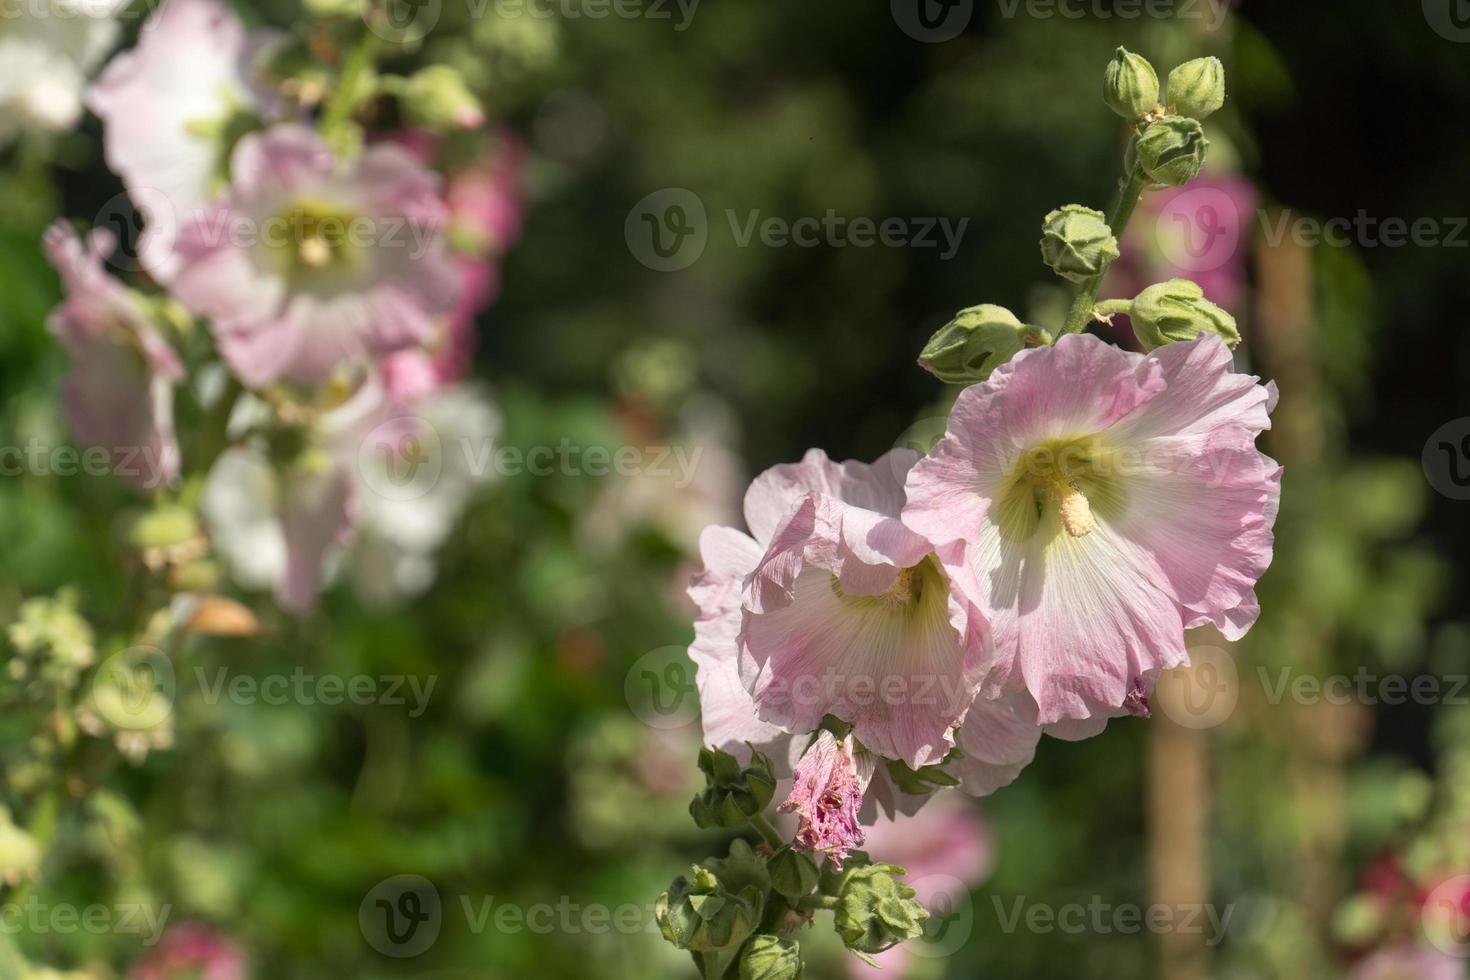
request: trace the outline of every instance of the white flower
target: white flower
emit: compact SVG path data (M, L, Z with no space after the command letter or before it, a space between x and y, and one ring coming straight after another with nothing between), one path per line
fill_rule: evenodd
M127 0L18 0L0 7L0 145L6 144L23 131L58 132L75 125L81 115L83 90L88 76L116 41L119 29L115 17Z

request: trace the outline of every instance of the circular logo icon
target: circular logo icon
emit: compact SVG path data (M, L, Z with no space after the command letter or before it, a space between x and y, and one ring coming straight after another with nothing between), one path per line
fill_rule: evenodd
M431 881L419 875L403 874L383 880L367 893L359 908L359 923L362 934L371 947L384 955L397 958L408 958L420 955L435 943L442 927L442 908L439 894Z
M1155 244L1165 261L1187 275L1215 271L1235 259L1240 248L1244 218L1234 198L1221 188L1202 187L1180 191L1170 196L1159 212L1154 227Z
M96 216L93 227L110 240L111 249L105 260L107 265L117 271L127 273L165 269L172 257L179 230L178 217L169 198L163 192L149 188L134 188L129 192L116 195L105 203Z
M920 938L905 948L917 956L927 958L944 958L955 954L964 946L973 932L975 916L974 904L969 887L958 878L941 873L926 876L907 882L916 892L915 898L929 913Z
M1447 955L1462 958L1470 958L1470 875L1460 875L1443 882L1432 891L1421 909L1421 921L1426 937L1433 946Z
M161 650L152 647L138 646L125 649L113 655L103 662L93 676L91 688L91 699L94 710L111 725L120 730L149 731L167 723L171 719L176 691L176 677L172 662Z
M442 0L361 0L360 13L369 30L382 39L391 43L412 45L422 40L435 28L442 14Z
M1421 459L1426 478L1435 490L1446 497L1457 500L1470 500L1470 417L1462 417L1446 423L1435 431L1426 442Z
M708 221L703 201L691 191L681 188L665 188L644 197L632 207L625 221L625 239L631 254L645 267L662 272L679 271L691 267L702 255L708 242Z
M1238 670L1231 655L1225 650L1210 646L1190 647L1191 664L1160 675L1153 699L1169 719L1185 728L1206 729L1222 725L1233 713L1240 695Z
M443 447L437 431L428 420L415 416L401 416L377 425L360 443L357 456L359 472L363 481L374 493L387 500L401 502L420 498L430 492L437 484L443 472Z
M683 728L695 722L699 713L699 700L694 668L684 647L665 646L646 653L635 662L625 678L625 698L634 715L651 727L664 730Z
M973 18L974 8L973 0L890 0L891 13L895 22L904 33L916 40L927 43L940 43L951 40L964 31Z
M1436 33L1448 40L1459 43L1470 42L1470 4L1463 0L1423 0L1423 10L1426 21Z

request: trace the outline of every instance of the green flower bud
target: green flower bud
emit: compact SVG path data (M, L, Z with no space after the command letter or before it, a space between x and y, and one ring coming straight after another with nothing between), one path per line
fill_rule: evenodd
M895 876L905 874L904 869L890 864L869 864L854 867L845 874L834 917L836 931L849 949L862 953L874 954L882 952L901 942L919 937L930 914L914 899L916 890L897 881Z
M200 528L193 512L187 508L174 504L163 504L139 517L132 526L130 536L132 544L139 549L164 549L188 543L199 536Z
M1158 108L1160 91L1157 73L1149 61L1141 55L1129 52L1120 46L1105 72L1104 98L1109 107L1125 118L1132 120Z
M985 304L960 311L949 323L934 334L922 351L919 360L919 365L944 382L955 384L970 384L985 380L994 369L1005 363L1023 348L1027 335L1039 332L1022 324L1010 311L1000 306Z
M1041 249L1044 262L1060 276L1073 282L1082 283L1102 274L1119 255L1118 244L1103 212L1073 204L1050 212L1044 219Z
M1202 288L1191 280L1175 279L1146 288L1135 298L1130 315L1135 335L1146 350L1152 350L1169 343L1191 340L1205 332L1218 334L1228 346L1234 347L1241 339L1233 315L1204 298Z
M776 782L771 761L767 756L753 750L750 765L743 768L735 757L719 749L704 748L700 751L698 765L706 777L707 788L690 802L690 814L699 828L723 827L730 828L743 827L751 817L763 811L769 804L773 796Z
M1137 165L1154 183L1170 186L1183 186L1196 176L1204 164L1209 143L1198 120L1179 116L1168 116L1149 125L1137 139L1134 152Z
M485 117L480 101L469 88L462 74L449 65L437 64L426 67L408 78L384 79L384 87L397 95L410 121L429 128L445 130L454 128L473 129L483 124Z
M1166 99L1172 111L1182 116L1202 120L1222 107L1226 96L1223 64L1215 57L1206 57L1192 60L1178 66L1169 73L1167 84Z
M713 952L733 948L748 938L760 921L770 881L762 863L745 841L733 842L729 858L707 860L704 866L691 866L690 874L677 878L655 903L655 916L664 938L678 948L701 952Z
M769 861L767 865L774 890L780 895L794 900L809 896L820 879L820 870L810 857L787 846L778 851Z
M751 939L741 954L738 972L739 980L800 980L803 974L803 966L798 942L786 940L770 935L758 935Z

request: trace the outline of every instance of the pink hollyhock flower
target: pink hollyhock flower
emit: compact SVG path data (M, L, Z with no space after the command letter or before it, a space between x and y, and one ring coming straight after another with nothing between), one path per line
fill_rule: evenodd
M175 247L180 266L170 288L192 312L210 319L223 359L249 385L258 387L280 380L307 383L323 381L341 365L435 340L440 318L455 307L457 279L442 242L445 209L438 196L438 179L397 146L375 144L351 163L339 164L316 133L288 124L242 138L233 154L231 191L186 224Z
M753 537L727 528L708 528L700 540L705 569L689 592L701 610L690 655L697 663L707 739L718 746L734 740L768 741L778 734L815 731L826 713L854 724L854 734L867 751L920 766L940 761L953 744L951 730L963 717L975 690L971 673L985 645L980 625L954 595L929 543L896 520L903 504L902 480L918 454L901 448L872 464L836 463L812 449L800 464L777 466L758 477L745 496L745 515Z
M170 273L168 248L158 244L157 233L171 241L179 222L209 203L226 188L233 127L270 115L270 96L257 84L256 67L265 51L279 39L273 32L250 32L224 0L167 0L142 28L136 48L115 57L88 93L88 105L104 122L104 150L108 166L119 175L135 202L148 213L150 241L141 249L153 272L165 280ZM165 203L169 213L160 213L158 205Z
M779 467L762 477L773 504L791 483L812 488L771 532L770 543L745 588L741 659L742 677L762 718L790 732L814 731L829 713L853 724L853 734L868 751L918 767L940 762L954 745L952 730L964 717L978 685L978 671L986 645L984 625L968 603L950 589L948 576L930 541L898 520L904 504L903 480L918 454L896 449L871 466L854 462L837 464L815 449L797 467Z
M245 953L238 945L209 926L195 923L184 923L169 929L155 951L133 967L129 974L130 980L245 980L247 973Z
M794 844L797 849L824 853L839 870L851 851L864 846L865 835L859 823L859 813L873 770L872 758L861 759L855 751L851 734L839 743L830 731L824 729L796 765L793 787L789 796L778 808L780 812L795 812L798 818L798 828Z
M184 377L181 362L144 313L139 298L104 270L104 257L115 244L108 232L94 232L86 246L66 224L52 225L44 237L45 252L60 274L65 297L49 318L48 329L70 353L73 369L63 385L62 405L70 430L79 443L107 448L114 472L147 490L176 481L181 463L173 422L173 387Z
M1244 634L1259 614L1253 587L1270 562L1281 469L1253 445L1275 403L1275 387L1231 371L1231 354L1214 334L1163 347L1146 356L1119 350L1090 335L1068 335L1051 347L1028 350L959 396L945 436L909 474L904 522L934 542L956 586L990 623L994 644L981 696L994 699L1023 688L1036 700L1039 724L1109 716L1126 707L1140 710L1158 672L1187 662L1183 630L1213 622L1232 640Z
M1348 980L1465 980L1465 961L1435 949L1407 943L1378 951L1359 962L1348 975Z

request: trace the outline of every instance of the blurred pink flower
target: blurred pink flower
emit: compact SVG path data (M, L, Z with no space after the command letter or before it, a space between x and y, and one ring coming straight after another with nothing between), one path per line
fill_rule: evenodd
M438 195L438 179L398 146L374 145L351 163L339 165L317 133L286 124L242 139L233 154L231 191L185 224L176 246L180 266L171 290L188 309L210 320L223 358L248 386L257 387L279 380L309 383L324 381L341 365L432 342L457 299L457 275L443 245L446 210Z
M1201 286L1207 299L1230 310L1239 303L1245 290L1253 222L1256 214L1257 194L1253 183L1237 175L1213 176L1206 174L1182 188L1169 188L1145 194L1122 242L1122 257L1110 267L1105 296L1130 299L1149 285L1175 278L1193 279Z
M497 300L500 285L499 260L521 235L524 215L524 187L525 149L517 136L507 129L493 133L492 144L474 165L452 168L447 175L445 199L448 212L448 233L460 282L458 301L449 316L444 337L435 346L435 366L443 380L457 380L469 374L475 348L476 319ZM382 142L400 145L427 167L433 165L441 149L442 138L425 130L407 129L382 136Z
M181 458L174 431L172 387L184 377L181 362L144 313L141 299L105 271L103 262L115 242L107 232L93 232L86 246L67 225L57 223L46 232L43 249L61 276L64 298L48 319L48 329L69 352L73 367L62 388L62 405L70 430L80 444L107 448L114 473L147 490L178 480Z
M871 757L859 762L851 734L840 744L830 731L824 729L796 765L793 786L789 796L778 808L780 812L795 812L798 818L798 828L794 843L795 849L820 852L830 858L835 868L841 869L850 852L863 846L865 835L859 824L859 813L873 769Z
M156 949L143 960L133 966L128 980L244 980L247 976L247 962L244 952L235 942L209 926L197 923L182 923L169 929Z
M1127 353L1086 334L1063 336L1055 346L1028 350L958 397L945 437L909 473L903 521L935 543L958 590L970 599L989 623L995 640L981 697L997 699L1025 689L1037 703L1037 723L1106 718L1126 709L1142 713L1157 672L1188 662L1183 630L1212 623L1233 640L1246 633L1259 613L1253 586L1270 562L1281 468L1255 448L1254 439L1268 424L1276 390L1231 370L1231 353L1215 335L1162 347L1147 356Z
M109 167L120 176L135 203L149 212L150 235L161 230L171 239L178 223L210 202L226 185L231 120L267 116L268 96L256 83L255 64L279 36L271 32L250 32L224 0L167 0L142 28L136 48L116 56L88 92L88 105L104 122L104 150ZM168 250L145 246L141 255L158 257L149 270L166 281L171 271ZM166 202L170 213L158 213L158 206Z

